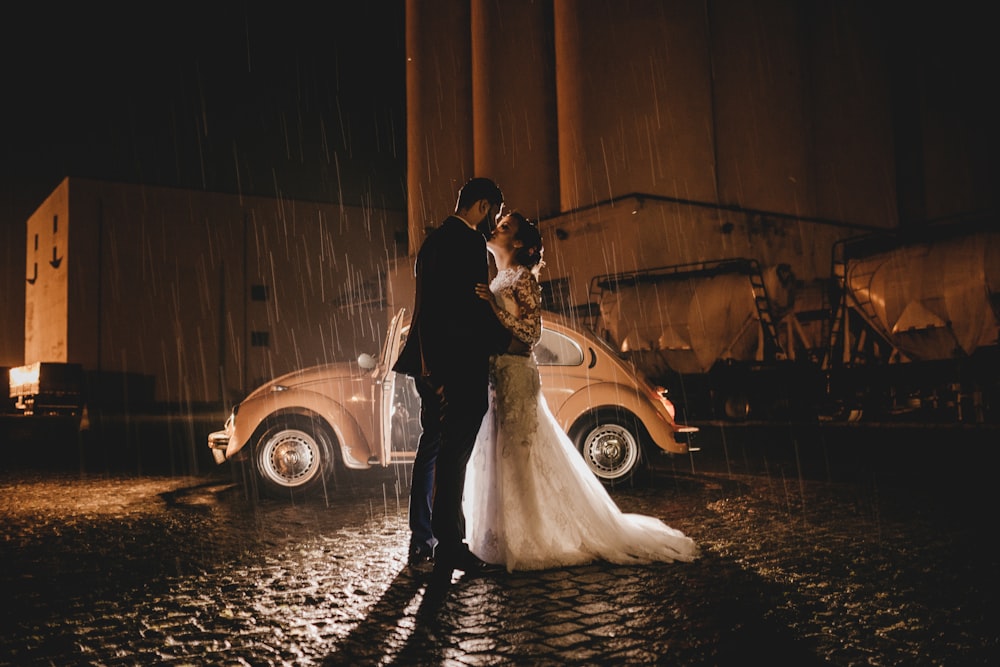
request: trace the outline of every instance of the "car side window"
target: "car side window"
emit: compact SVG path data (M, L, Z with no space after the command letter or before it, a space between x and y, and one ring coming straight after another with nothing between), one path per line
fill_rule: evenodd
M582 364L584 360L584 354L581 348L571 339L543 326L540 339L534 348L534 357L538 365L561 366L577 366Z

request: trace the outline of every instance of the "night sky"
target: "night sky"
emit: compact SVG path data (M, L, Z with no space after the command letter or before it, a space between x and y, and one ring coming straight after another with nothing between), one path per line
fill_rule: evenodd
M7 3L0 26L0 323L20 331L23 317L24 226L28 217L63 178L70 176L228 192L405 209L405 0L338 0L319 3L242 1L222 4L181 0L169 4ZM992 25L978 3L959 2L917 10L909 4L883 14L903 46L887 47L890 57L912 59L914 67L930 73L926 86L946 88L943 95L915 86L931 103L939 123L952 126L966 152L978 160L964 178L989 193L997 175ZM0 365L20 361L22 350L18 335L0 335Z
M22 244L21 235L26 218L66 175L220 191L404 208L405 200L405 37L404 0L336 0L323 3L242 1L217 4L181 0L170 4L115 3L121 10L79 2L56 8L35 2L8 3L0 23L0 102L0 261L10 264L7 247ZM993 126L996 107L988 81L993 72L990 30L982 12L961 1L943 13L938 9L884 11L885 19L906 47L888 49L919 67L924 59L935 84L948 86L946 120L967 129L969 144L995 146L996 136L984 137L981 128ZM990 149L972 149L991 163Z
M0 320L20 332L23 314L24 229L27 218L66 176L247 194L405 208L405 81L403 0L338 1L321 3L271 2L196 3L185 0L171 3L116 3L110 7L97 3L12 3L5 6L0 24L0 70L2 74L0 128ZM0 334L0 365L20 362L22 352L19 337Z
M404 202L405 126L404 31L403 0L302 4L310 9L296 9L296 3L224 3L232 8L214 8L217 3L120 4L121 10L93 10L90 3L69 3L65 9L6 8L0 45L3 73L2 219L4 226L21 223L65 175L222 191L336 201L342 196L350 204L365 196L377 203L401 208Z

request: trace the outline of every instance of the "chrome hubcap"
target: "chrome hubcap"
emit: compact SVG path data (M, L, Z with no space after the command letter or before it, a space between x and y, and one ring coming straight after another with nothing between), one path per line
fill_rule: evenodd
M319 465L318 448L312 437L302 431L285 431L278 434L267 443L262 458L265 474L274 481L285 486L295 486L312 477Z

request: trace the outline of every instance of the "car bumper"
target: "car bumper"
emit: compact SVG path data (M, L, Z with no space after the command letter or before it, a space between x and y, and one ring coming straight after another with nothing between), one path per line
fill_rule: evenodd
M687 450L690 454L691 453L700 451L700 447L694 445L694 435L700 431L699 427L694 426L673 424L673 429L675 436L675 441L682 439L686 440Z
M234 426L234 416L230 415L226 422L223 430L213 432L208 435L208 446L211 451L216 464L221 464L227 460L227 450L233 434Z
M226 451L230 438L230 434L226 431L217 431L209 434L208 439L208 445L217 464L223 463L226 459Z

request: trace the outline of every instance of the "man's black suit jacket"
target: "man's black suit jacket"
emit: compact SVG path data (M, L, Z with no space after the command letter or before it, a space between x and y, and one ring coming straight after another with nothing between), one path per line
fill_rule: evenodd
M450 215L440 226L429 233L418 252L415 268L416 285L414 306L409 335L392 370L416 377L423 376L436 385L446 384L450 378L480 374L485 378L489 371L489 356L506 351L513 335L501 324L488 303L476 295L475 284L490 282L485 240L481 233L468 227L461 219Z

